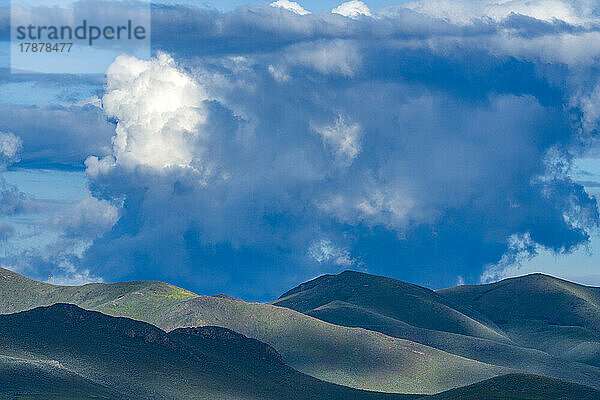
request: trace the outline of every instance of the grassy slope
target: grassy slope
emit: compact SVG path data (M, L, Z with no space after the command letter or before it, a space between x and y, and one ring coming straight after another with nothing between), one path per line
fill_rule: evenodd
M452 355L432 348L408 341L390 337L363 329L341 327L323 322L288 309L262 304L254 304L232 299L203 296L185 303L171 315L172 321L166 321L166 328L184 325L195 325L201 322L211 325L224 326L248 336L253 337L270 344L281 352L286 363L303 372L327 381L365 389L405 393L433 393L463 384L467 381L475 382L502 373L506 370Z
M197 325L213 325L224 326L270 343L283 350L284 359L307 373L336 382L382 390L415 390L425 387L430 391L440 390L451 381L452 386L476 381L503 372L462 359L454 359L443 353L359 329L349 329L332 326L287 309L259 304L251 304L223 297L198 296L179 288L159 282L136 282L117 284L97 284L78 287L58 287L34 281L0 268L0 312L7 313L62 301L71 302L112 315L127 316L151 322L166 329ZM335 300L307 312L321 318L335 322L367 327L455 352L459 348L465 355L491 361L502 348L510 365L522 363L524 356L530 360L528 371L547 373L544 368L548 355L534 350L516 349L503 339L498 341L416 327L369 309L352 304ZM482 292L457 292L453 290L438 293L451 305L460 302L467 304L458 312L476 321L503 335L506 323L484 308L472 314L470 301L486 294ZM596 371L576 364L567 364L561 368L565 373L583 376L589 383L598 382ZM589 342L582 342L571 352L578 351L589 357ZM594 294L584 290L583 296L589 301L595 302ZM421 289L408 285L418 299ZM584 310L582 320L588 321L589 315ZM381 299L366 305L378 306ZM473 375L473 369L480 369L479 376ZM384 287L390 288L390 280L386 279ZM385 313L389 307L375 308ZM465 318L459 317L458 327ZM373 287L373 283L361 283ZM431 295L425 290L425 296Z
M511 371L452 355L418 344L385 336L374 332L331 325L289 309L261 304L252 304L221 297L198 296L169 285L155 282L138 282L118 284L96 284L79 287L60 287L36 282L5 270L0 270L0 313L8 313L57 302L67 302L115 316L125 316L152 323L166 330L188 326L212 325L225 327L270 344L281 353L285 362L300 371L323 380L357 388L400 393L433 393L472 383Z
M464 286L438 291L440 295L454 302L460 303L484 314L502 328L515 342L525 346L539 349L564 358L587 363L600 367L600 288L587 287L541 274L533 274L522 277L507 279L493 284L474 286Z
M81 309L73 305L57 304L20 313L0 316L0 352L1 356L29 360L30 364L60 365L62 375L68 377L81 376L79 381L73 380L71 396L76 399L80 392L90 396L97 393L100 384L118 393L108 398L131 399L152 399L271 400L296 399L300 400L385 399L399 399L405 396L364 392L323 382L293 370L281 362L279 355L267 345L222 328L179 329L168 334L149 324L124 318L116 318ZM38 395L43 386L38 375L25 375L24 388L12 388L19 391L37 386ZM19 371L18 365L4 373ZM57 389L49 385L45 389L51 392Z
M326 383L296 372L282 363L279 355L269 346L226 329L213 327L177 329L168 334L148 324L123 318L114 318L99 313L86 311L72 305L59 304L17 314L0 316L0 387L0 399L21 400L78 400L155 399L268 400L272 399L367 400L563 400L568 399L591 400L600 398L600 392L585 387L543 377L524 375L506 375L432 396L408 396L358 391Z
M91 284L80 286L57 286L32 280L16 273L0 268L0 313L12 313L22 311L41 306L51 305L59 302L76 304L83 308L98 311L115 316L124 316L144 321L159 326L162 318L184 301L198 296L188 291L162 282L130 282L111 284Z
M587 384L591 376L600 377L600 370L594 367L579 364L550 355L542 351L531 348L520 347L513 344L501 343L491 340L432 330L417 328L400 321L375 313L347 303L333 302L308 313L310 315L328 322L344 326L353 326L362 327L383 333L393 337L403 338L451 353L490 364L513 368L527 373L548 376Z
M289 307L328 322L349 327L361 327L380 332L393 337L403 338L443 350L447 352L490 364L514 368L523 371L587 384L591 377L600 384L600 368L571 362L572 360L583 361L584 356L594 355L595 348L586 343L573 350L583 354L577 358L571 354L566 360L546 353L541 345L537 350L530 344L519 340L523 347L506 338L497 316L510 314L510 307L488 316L483 310L474 309L459 298L437 294L422 288L391 279L354 272L345 272L338 275L327 275L301 285L285 294L272 304ZM450 329L466 319L462 316L487 325L493 332L500 332L500 337L487 335L468 335L466 330L456 334L457 329ZM480 332L478 323L474 324L471 332ZM448 322L458 315L458 322L452 324ZM565 314L569 308L569 304L562 304ZM410 313L407 309L418 310L420 314ZM519 298L517 293L511 293L511 299ZM446 312L449 307L454 307L456 312ZM507 299L498 299L503 305ZM524 319L518 319L515 324L521 323ZM538 336L531 335L532 340L536 340Z
M0 399L18 396L22 398L30 398L86 400L97 399L117 399L117 393L101 385L95 383L61 367L57 362L51 362L32 359L25 359L0 356Z
M507 342L505 335L490 322L472 312L467 314L453 304L429 289L388 278L370 275L351 271L347 271L337 275L325 275L303 284L289 291L272 304L290 308L300 312L305 313L334 301L343 301L404 322L416 327L430 329Z

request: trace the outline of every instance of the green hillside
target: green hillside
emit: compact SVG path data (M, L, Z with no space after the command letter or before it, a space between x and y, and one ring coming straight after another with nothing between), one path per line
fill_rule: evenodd
M343 301L394 319L405 322L415 327L430 329L507 342L505 335L491 323L483 318L472 313L468 315L431 290L415 285L388 278L351 271L347 271L337 275L325 275L303 284L287 292L272 304L293 309L300 312L305 313L334 301Z
M125 316L140 320L160 326L162 318L184 301L198 296L188 291L163 282L130 282L110 284L89 284L81 286L57 286L32 280L8 270L0 268L0 313L6 314L22 311L41 306L51 305L59 302L75 304L83 308L97 311L116 316Z
M521 277L508 279L493 284L473 286L462 286L439 291L438 294L449 300L471 308L491 319L519 345L539 349L562 358L583 362L600 367L600 288L588 287L541 274L534 274Z
M180 329L167 333L149 324L124 318L116 318L81 309L73 305L57 304L20 313L0 316L0 354L3 358L0 379L6 381L18 374L21 379L0 387L0 394L40 397L62 395L68 399L97 397L115 399L208 399L213 400L326 399L395 399L403 396L360 391L324 382L300 373L285 365L276 351L267 345L223 328L213 327ZM16 363L10 360L24 360Z
M321 277L288 292L273 304L248 303L225 296L201 296L161 282L136 282L65 287L37 282L6 270L0 270L0 313L10 313L59 302L69 303L114 316L123 316L151 323L167 331L183 327L220 326L272 345L281 355L284 362L297 370L322 380L360 389L400 393L435 393L513 372L525 372L600 387L600 370L597 366L598 348L594 309L597 290L546 277L540 278L544 285L523 285L529 278L507 281L519 286L500 284L455 288L437 292L391 279L353 272ZM573 306L573 315L569 315L568 308ZM528 310L528 304L538 311ZM553 308L561 310L553 314Z
M487 314L485 309L475 307L457 296L446 295L446 290L436 293L420 287L391 279L355 272L345 272L338 275L326 275L301 285L285 294L272 304L288 307L334 324L351 327L361 327L426 345L467 358L522 371L588 384L591 376L600 387L600 369L593 366L576 363L571 361L588 361L598 354L594 343L586 342L574 348L567 357L564 352L549 354L543 346L534 346L518 337L508 336L503 331L508 328L499 317L510 315L513 305L504 298L494 299L489 303L507 306L495 313ZM461 322L468 318L472 321L479 321L475 327L485 324L491 331L499 333L499 337L480 337L484 335L470 335L465 331L458 333L449 328L449 322L458 315ZM531 324L528 315L521 314L515 320L515 326ZM527 288L519 288L521 298L537 297L538 293L525 295ZM573 303L561 303L561 312L567 313ZM520 295L514 291L508 295L513 303ZM538 331L530 336L532 343L537 339ZM530 299L525 304L537 305L535 301ZM584 320L591 314L585 314L580 318ZM415 313L409 309L420 311Z
M600 398L600 392L587 387L544 377L518 374L500 376L471 385L428 396L392 394L361 391L321 381L293 370L282 362L281 356L270 346L227 329L218 327L182 328L167 333L149 324L129 319L112 317L66 304L57 304L19 313L0 316L0 399L21 400L140 400L144 399L203 400L288 400L528 400L592 400Z
M253 337L270 344L281 353L286 363L303 372L324 380L358 388L401 393L434 393L460 385L466 381L475 382L504 373L507 369L492 366L446 353L436 349L409 341L383 335L365 329L336 326L288 309L264 304L249 303L222 297L203 297L187 301L171 315L172 320L165 320L167 329L177 326L196 325L200 323L227 327L246 336Z
M206 325L221 326L270 344L281 354L285 363L304 373L326 381L361 389L401 393L435 393L461 385L465 385L511 372L511 369L488 365L405 340L389 337L368 330L335 326L286 308L263 304L253 304L221 296L198 296L166 284L154 282L138 282L115 284L96 284L77 287L62 287L36 282L4 269L0 275L0 313L9 313L58 302L66 302L114 316L124 316L152 323L165 330Z

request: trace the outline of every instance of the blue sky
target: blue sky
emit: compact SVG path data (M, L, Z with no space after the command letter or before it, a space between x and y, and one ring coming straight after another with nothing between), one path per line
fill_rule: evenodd
M392 277L435 288L490 281L530 272L545 272L583 283L600 285L597 195L600 189L600 165L597 136L600 121L599 10L584 2L537 0L526 3L487 0L350 3L331 13L340 3L306 2L271 7L268 3L198 2L155 4L152 10L152 59L123 55L108 63L105 75L15 74L9 70L7 2L0 2L0 241L0 265L34 278L70 284L89 282L152 279L171 282L203 294L225 293L250 300L271 300L294 285L321 274L353 269Z

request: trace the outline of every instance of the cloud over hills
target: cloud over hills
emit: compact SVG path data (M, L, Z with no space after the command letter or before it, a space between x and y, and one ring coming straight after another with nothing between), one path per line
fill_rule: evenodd
M512 251L511 238L527 234L532 243L561 253L586 242L599 221L596 201L567 173L572 158L585 152L598 129L598 41L600 17L593 2L538 1L532 2L421 1L373 12L354 1L351 12L308 14L291 2L243 7L227 13L181 6L156 6L153 10L153 44L160 53L149 62L122 56L108 69L102 109L117 124L110 149L91 149L85 156L93 196L121 207L119 220L82 253L81 265L92 265L106 279L159 276L169 280L185 279L205 293L227 286L232 294L266 298L292 282L341 268L335 256L322 263L308 256L316 238L376 273L392 275L401 270L402 278L436 286L460 277L475 281L486 267Z

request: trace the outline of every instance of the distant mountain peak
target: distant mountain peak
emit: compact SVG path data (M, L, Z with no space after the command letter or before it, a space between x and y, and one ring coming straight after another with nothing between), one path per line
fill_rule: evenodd
M303 283L281 295L278 299L279 300L297 293L312 289L320 285L326 285L340 283L346 286L353 285L367 285L373 282L385 282L393 285L411 287L429 291L428 289L399 280L382 276L351 270L346 270L338 274L325 274Z
M370 312L381 317L388 317L419 328L441 330L447 332L503 341L507 340L506 336L484 318L447 301L436 293L427 288L390 278L352 271L346 271L337 275L325 275L300 285L284 294L272 304L290 308L303 313L321 313L321 306L336 304L335 301L358 307L363 312Z
M543 273L535 272L537 273L531 273L519 276L506 278L497 282L490 283L486 285L479 285L483 287L496 286L501 286L513 284L548 284L562 286L566 285L576 287L589 288L593 287L578 284L567 280Z
M563 281L567 282L566 280L556 277L544 273L538 272L533 272L535 273L530 273L523 275L504 279L500 282L504 281L513 280L546 280L559 281Z
M336 275L332 275L335 276L377 276L363 272L352 270L345 270L340 273Z

